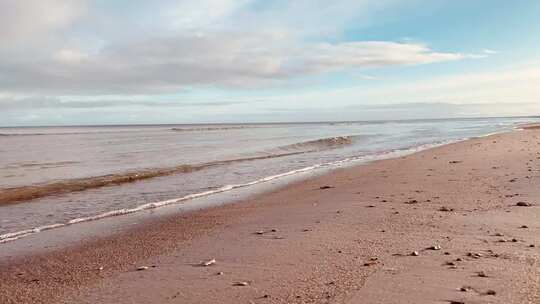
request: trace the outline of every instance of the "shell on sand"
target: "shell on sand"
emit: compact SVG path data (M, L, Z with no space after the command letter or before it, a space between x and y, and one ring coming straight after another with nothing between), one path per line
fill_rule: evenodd
M201 266L208 267L206 266L210 266L216 263L216 260L214 259L212 259L201 263Z

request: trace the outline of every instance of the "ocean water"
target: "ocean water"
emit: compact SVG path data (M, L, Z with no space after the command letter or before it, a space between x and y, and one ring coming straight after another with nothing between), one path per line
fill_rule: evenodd
M186 203L192 198L266 182L287 175L355 162L373 160L395 154L406 154L425 148L468 138L511 130L519 124L540 120L535 118L488 118L484 119L466 119L275 124L246 124L57 127L0 128L0 243L8 242L32 233L101 218L125 214L169 204Z

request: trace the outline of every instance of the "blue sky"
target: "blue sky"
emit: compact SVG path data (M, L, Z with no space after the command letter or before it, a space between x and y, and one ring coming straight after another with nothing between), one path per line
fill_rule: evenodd
M540 1L464 0L355 0L318 1L223 0L175 1L5 0L0 3L0 125L44 125L156 123L238 122L394 119L491 116L540 115L540 19Z

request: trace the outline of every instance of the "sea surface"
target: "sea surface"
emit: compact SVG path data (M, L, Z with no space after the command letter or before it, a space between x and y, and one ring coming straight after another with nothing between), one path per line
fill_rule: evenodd
M318 169L406 154L427 148L473 137L511 130L521 123L540 121L532 118L503 118L310 123L169 125L0 128L0 244L34 233L86 221L125 214L172 204L189 204L192 198L266 182L284 176Z

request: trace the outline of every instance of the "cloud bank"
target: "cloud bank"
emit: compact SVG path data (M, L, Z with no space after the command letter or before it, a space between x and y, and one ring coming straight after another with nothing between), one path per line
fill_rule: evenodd
M15 95L51 96L72 95L136 94L175 93L187 87L256 88L276 85L284 81L348 70L407 65L416 65L459 60L468 56L459 53L435 51L422 44L387 41L327 41L326 35L335 35L347 20L374 8L365 1L351 1L319 2L325 11L305 1L292 2L276 1L269 4L257 1L206 0L202 1L161 1L152 6L136 1L124 4L127 8L99 7L81 0L42 0L24 1L8 0L0 3L0 93ZM127 16L118 12L113 16L119 20L111 24L113 9L127 9ZM131 29L114 29L115 25L124 23L132 25ZM303 27L294 27L299 19L306 23ZM157 18L153 22L144 19L149 15ZM143 7L149 12L140 12L141 18L136 18ZM111 26L111 34L105 30ZM320 20L327 20L322 26Z

